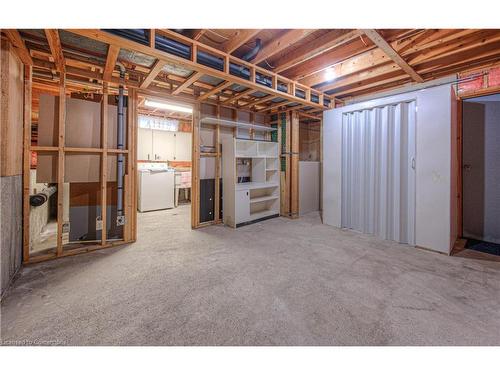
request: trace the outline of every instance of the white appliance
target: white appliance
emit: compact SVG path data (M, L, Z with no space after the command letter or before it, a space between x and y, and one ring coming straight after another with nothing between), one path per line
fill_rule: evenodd
M174 204L175 178L175 173L174 169L169 168L166 163L139 163L138 166L139 181L138 188L138 208L140 212L173 208Z

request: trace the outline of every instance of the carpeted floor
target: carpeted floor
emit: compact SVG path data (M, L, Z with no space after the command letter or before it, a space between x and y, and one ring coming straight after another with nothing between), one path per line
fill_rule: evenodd
M451 257L322 225L318 214L310 214L296 220L278 218L234 230L219 225L192 231L189 227L189 205L174 210L139 214L139 237L137 243L120 249L105 250L25 267L1 303L1 336L3 344L116 345L500 345L500 263L487 260Z

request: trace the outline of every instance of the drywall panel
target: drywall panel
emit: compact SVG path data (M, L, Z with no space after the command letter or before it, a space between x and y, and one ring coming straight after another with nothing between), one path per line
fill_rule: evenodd
M299 161L299 214L302 215L311 212L319 211L320 207L320 162L312 161Z
M405 101L416 101L417 114L416 127L416 188L415 241L417 246L447 253L451 250L450 240L451 162L451 87L449 84L354 104L324 112L323 142L323 219L325 224L341 227L341 187L342 113L372 108Z

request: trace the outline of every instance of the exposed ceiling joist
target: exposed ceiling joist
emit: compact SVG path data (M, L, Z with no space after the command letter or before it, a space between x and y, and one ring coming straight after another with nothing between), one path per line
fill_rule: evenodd
M57 29L45 29L45 33L54 62L58 71L64 74L65 70L65 61L62 50L59 34Z
M224 82L219 85L211 90L210 90L199 97L198 100L202 101L207 99L211 96L216 94L226 88L232 84L230 81L225 81L227 82Z
M154 64L151 69L151 70L142 83L141 82L140 88L144 89L148 87L151 83L158 75L165 65L165 61L158 59Z
M252 89L248 89L243 91L238 94L234 95L234 96L229 98L226 102L229 103L237 101L245 96L249 95L257 91L258 90Z
M103 79L109 82L112 78L112 74L114 70L120 50L120 47L116 46L117 45L110 44L109 47L105 66L103 75Z
M343 33L340 36L338 30L334 30L325 34L311 42L300 47L289 53L284 55L272 63L277 67L273 71L279 73L299 64L303 63L317 56L343 44L359 36L362 32L358 30L354 30Z
M185 89L187 88L197 80L203 76L203 73L199 72L195 72L197 73L194 73L183 83L176 88L172 93L172 95L176 95L180 93Z
M197 40L198 40L209 30L205 29L194 29L191 34L192 39Z
M2 32L4 32L10 41L16 53L24 64L29 65L33 65L33 61L29 52L27 48L18 31L14 29L2 29Z
M263 98L253 101L250 102L240 107L241 108L249 108L253 106L261 104L274 99L277 96L272 95L268 95Z
M227 53L231 54L241 46L257 35L262 29L241 29L236 36L232 38L225 42L222 46L222 50Z
M383 51L407 73L411 78L417 82L424 82L423 78L395 51L392 47L376 30L372 29L363 29L363 32Z
M299 41L314 31L310 29L293 29L286 32L280 37L271 41L260 50L252 61L255 65L274 55L280 52Z

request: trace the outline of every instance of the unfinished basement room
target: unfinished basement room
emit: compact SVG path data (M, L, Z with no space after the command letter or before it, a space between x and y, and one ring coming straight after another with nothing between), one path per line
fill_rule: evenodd
M500 346L500 28L493 28L196 28L2 28L1 36L1 346Z

